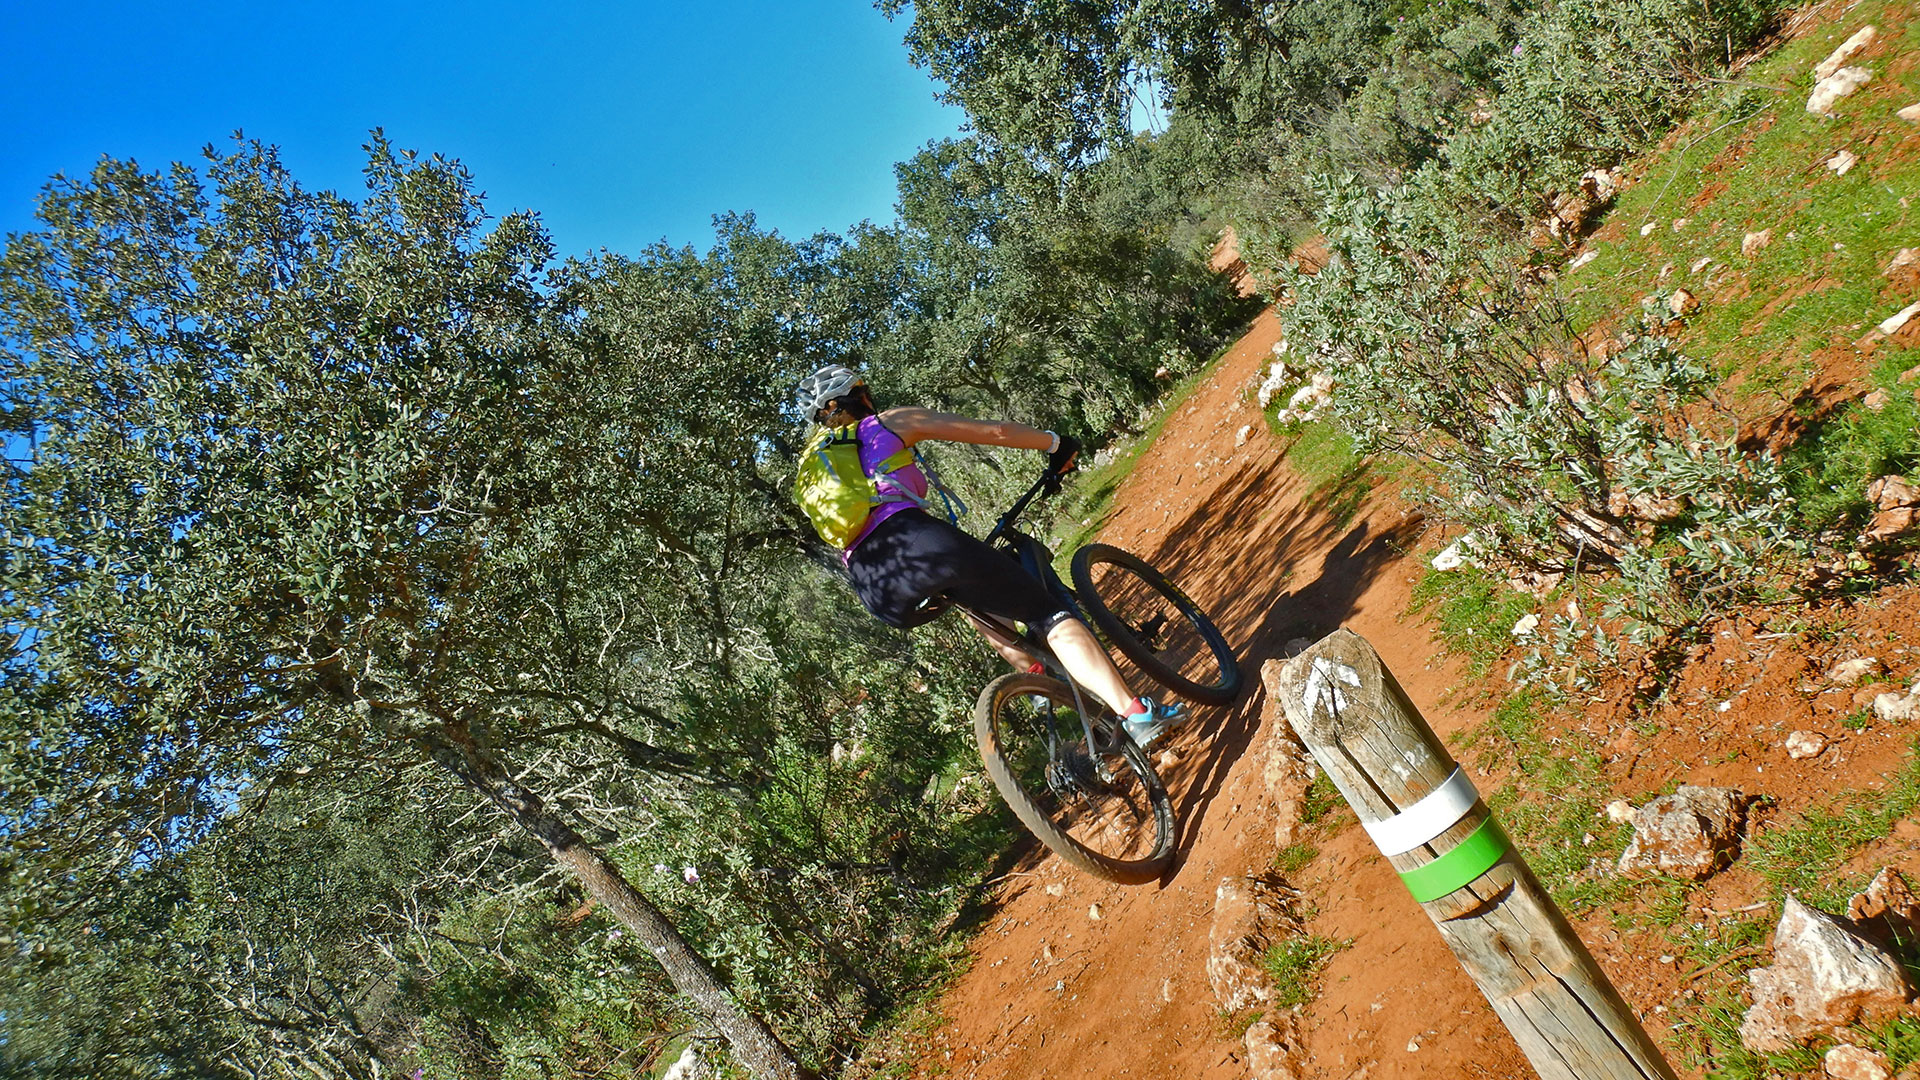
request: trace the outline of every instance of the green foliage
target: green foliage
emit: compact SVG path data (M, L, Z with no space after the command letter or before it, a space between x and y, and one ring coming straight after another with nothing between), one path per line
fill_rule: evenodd
M1686 0L1558 0L1529 22L1492 77L1498 92L1489 123L1463 132L1447 143L1448 160L1471 189L1519 214L1529 210L1536 193L1571 189L1584 170L1616 164L1633 152L1651 145L1682 116L1704 76L1717 74L1764 29L1776 6L1766 0L1743 0L1705 5Z
M1316 978L1332 956L1351 945L1351 941L1341 941L1317 935L1296 935L1270 948L1260 959L1261 966L1274 981L1273 1004L1280 1009L1308 1003L1314 998Z
M1473 529L1483 554L1504 567L1557 573L1590 564L1612 569L1624 586L1607 612L1626 617L1639 640L1697 620L1706 606L1765 596L1780 570L1803 550L1785 500L1785 479L1773 458L1741 451L1731 425L1713 413L1708 370L1660 338L1638 337L1609 353L1573 333L1553 295L1524 273L1521 252L1488 240L1489 222L1464 217L1443 206L1444 177L1428 170L1412 186L1383 196L1344 182L1325 187L1330 264L1317 273L1288 276L1298 300L1289 317L1295 347L1320 355L1344 375L1334 409L1362 452L1385 451L1424 459L1433 469L1435 510ZM1728 431L1718 436L1701 425L1710 420Z

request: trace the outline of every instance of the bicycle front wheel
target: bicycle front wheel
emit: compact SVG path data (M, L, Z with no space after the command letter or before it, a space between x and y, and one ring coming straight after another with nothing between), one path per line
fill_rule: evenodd
M1238 697L1244 680L1231 647L1200 606L1147 562L1117 547L1094 542L1079 549L1071 560L1071 576L1082 606L1105 638L1148 676L1180 696L1207 705L1229 705Z
M1096 745L1090 746L1070 687L1059 679L1016 672L994 680L981 693L975 712L976 739L989 775L1014 813L1048 848L1079 869L1104 879L1130 884L1160 878L1171 860L1176 833L1171 799L1144 754L1131 740L1096 727Z

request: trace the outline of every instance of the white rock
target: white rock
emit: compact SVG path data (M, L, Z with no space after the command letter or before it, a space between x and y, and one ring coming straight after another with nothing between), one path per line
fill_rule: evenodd
M1674 794L1655 798L1633 813L1634 834L1617 867L1621 874L1658 874L1697 880L1707 878L1730 861L1739 846L1748 798L1736 789L1682 785Z
M1692 263L1689 268L1689 273L1697 274L1704 268L1713 262L1712 256L1703 256Z
M699 1059L696 1046L690 1043L675 1061L661 1076L661 1080L695 1080L706 1075L706 1070Z
M1773 230L1769 228L1767 229L1748 233L1744 236L1741 249L1743 256L1751 256L1768 246L1771 242Z
M1898 110L1896 115L1900 118L1906 121L1920 123L1920 102Z
M1279 340L1272 346L1271 353L1276 358L1284 356L1288 350L1288 341L1284 339Z
M1842 176L1858 163L1859 157L1851 151L1842 149L1825 163L1826 168Z
M1064 895L1065 889L1064 884L1060 883L1050 883L1043 888L1047 895L1053 897L1059 897Z
M1920 312L1920 302L1915 302L1881 322L1878 326L1880 333L1890 336L1897 332L1911 319Z
M1842 1043L1829 1048L1823 1059L1823 1068L1826 1075L1834 1080L1887 1080L1891 1075L1889 1060L1885 1055L1852 1044Z
M1827 680L1839 686L1848 686L1855 685L1863 679L1876 675L1883 669L1878 657L1868 656L1854 658L1838 663L1827 671L1826 676Z
M1236 434L1234 444L1236 448L1243 446L1247 441L1252 430L1252 425L1248 424L1241 427Z
M1889 692L1876 695L1872 705L1874 714L1880 721L1890 723L1908 721L1920 717L1920 693L1911 693L1904 695Z
M1676 289L1669 297L1667 307L1672 314L1678 316L1689 314L1699 308L1699 300L1687 289Z
M1691 218L1676 218L1672 224L1672 230L1676 232L1681 231L1690 223Z
M1891 275L1895 270L1920 262L1920 249L1912 248L1902 248L1893 257L1883 272L1883 276Z
M1836 102L1852 94L1872 80L1872 73L1864 67L1845 67L1822 79L1818 82L1806 105L1807 112L1823 116L1831 116Z
M1775 963L1749 973L1753 1003L1740 1028L1742 1044L1757 1052L1779 1052L1822 1033L1833 1033L1857 1021L1887 1018L1902 1011L1913 990L1898 960L1830 915L1808 907L1790 894L1774 936Z
M1520 618L1511 629L1510 634L1517 638L1524 638L1534 634L1540 621L1538 614L1529 614Z
M1871 26L1866 26L1850 37L1833 51L1826 59L1817 64L1813 70L1816 81L1823 80L1833 75L1853 56L1872 43L1876 35L1876 29Z
M1478 545L1477 537L1472 533L1468 533L1436 555L1431 564L1434 569L1442 572L1454 570L1472 561L1470 554Z
M1649 235L1657 228L1657 223L1653 222L1647 222L1642 227L1639 234L1644 237Z
M1827 746L1827 741L1824 735L1813 731L1796 730L1787 737L1784 745L1790 757L1797 760L1818 756Z
M1295 1046L1299 1041L1294 1035L1291 1014L1282 1014L1277 1021L1264 1017L1249 1027L1244 1037L1250 1080L1299 1080L1301 1069L1295 1061Z
M1615 800L1608 803L1605 808L1605 814L1612 821L1616 823L1630 822L1633 818L1635 811L1632 805L1626 800Z
M1209 950L1205 968L1219 1007L1231 1012L1258 1007L1271 1000L1274 992L1271 980L1259 960L1284 937L1283 917L1273 899L1247 878L1224 877L1217 888Z
M1102 918L1102 912L1099 904L1095 903L1089 906L1088 915L1089 921L1100 921Z
M1589 250L1574 258L1569 264L1568 271L1576 270L1585 265L1598 258L1599 254L1597 251Z

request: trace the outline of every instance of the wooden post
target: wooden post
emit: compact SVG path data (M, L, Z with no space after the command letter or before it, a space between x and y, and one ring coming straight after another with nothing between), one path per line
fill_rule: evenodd
M1340 629L1284 664L1270 661L1264 676L1294 729L1355 811L1544 1080L1675 1080L1675 1073L1491 815L1484 802L1368 642Z

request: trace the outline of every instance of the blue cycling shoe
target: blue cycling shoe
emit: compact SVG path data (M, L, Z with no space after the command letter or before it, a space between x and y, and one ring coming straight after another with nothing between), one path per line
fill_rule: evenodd
M1121 726L1131 740L1142 749L1148 748L1162 737L1169 728L1185 720L1188 714L1186 706L1181 704L1158 704L1150 697L1138 697L1135 703L1144 707L1123 718Z

